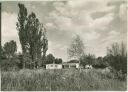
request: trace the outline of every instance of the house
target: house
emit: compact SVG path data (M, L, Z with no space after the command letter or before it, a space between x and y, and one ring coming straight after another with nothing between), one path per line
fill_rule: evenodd
M46 69L62 69L62 64L56 64L52 63L54 64L46 64Z
M63 68L79 68L79 63L63 63Z
M46 64L45 67L47 69L60 69L64 68L65 69L69 69L73 68L77 69L81 66L79 66L79 62L76 60L72 60L68 62L64 62L61 64L54 64L56 63L50 64Z
M63 68L77 68L78 70L79 66L79 61L75 60L72 60L68 62L65 62L61 65L63 65Z

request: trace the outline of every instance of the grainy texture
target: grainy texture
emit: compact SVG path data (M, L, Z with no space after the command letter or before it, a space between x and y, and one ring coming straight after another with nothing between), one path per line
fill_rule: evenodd
M49 90L56 91L80 91L85 90L83 91L90 90L126 90L126 81L120 81L116 79L110 78L106 75L110 75L108 74L104 74L101 72L97 70L84 70L86 69L80 71L75 69L64 70L47 70L39 69L37 70L22 70L15 72L2 72L1 85L2 83L2 91L51 91Z

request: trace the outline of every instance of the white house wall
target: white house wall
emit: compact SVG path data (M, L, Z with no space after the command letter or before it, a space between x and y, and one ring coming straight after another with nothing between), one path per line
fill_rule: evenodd
M76 68L79 68L79 64L76 64Z
M48 64L47 66L46 64L46 69L62 69L62 65L52 64Z

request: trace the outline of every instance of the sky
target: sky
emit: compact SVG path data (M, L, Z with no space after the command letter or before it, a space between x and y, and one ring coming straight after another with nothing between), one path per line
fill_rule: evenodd
M73 38L76 34L80 35L81 39L82 39L86 49L85 50L86 53L90 53L95 54L96 57L101 56L105 56L106 54L106 48L110 46L112 43L117 42L119 43L123 41L126 45L127 43L127 7L128 7L125 0L66 0L64 1L33 1L20 2L16 1L6 2L2 2L2 44L3 46L5 42L7 42L11 40L15 40L17 43L18 48L18 52L21 52L21 48L18 35L18 31L16 29L16 25L18 13L19 8L18 8L17 4L20 3L26 4L25 5L28 11L28 13L34 12L39 20L40 20L40 22L44 24L47 30L48 44L48 49L47 54L52 53L55 57L62 58L64 62L65 61L69 60L68 59L67 49L70 45Z

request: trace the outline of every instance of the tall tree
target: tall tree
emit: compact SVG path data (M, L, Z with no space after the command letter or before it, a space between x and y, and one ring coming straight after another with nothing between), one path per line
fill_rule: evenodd
M120 48L120 52L121 56L126 57L127 57L127 50L126 46L122 41Z
M37 18L35 13L33 13L33 12L28 15L27 14L27 10L23 4L18 4L19 8L18 20L17 24L17 28L19 32L20 43L21 43L23 53L23 57L30 58L31 58L31 64L32 62L34 69L37 65L40 66L42 65L41 57L42 51L43 53L43 57L45 57L46 53L46 52L48 49L48 41L46 35L46 29L45 29L43 24L41 24L38 18ZM27 61L23 60L24 62L24 63L28 61L29 60L27 59Z
M9 41L11 42L6 42L4 45L3 49L5 54L8 59L12 58L17 50L17 46L15 41L13 40Z
M75 39L74 37L72 43L71 42L70 46L67 51L69 56L69 58L75 58L79 60L79 65L80 63L80 57L86 53L84 51L85 47L82 40L81 39L79 35L76 35Z
M23 57L23 61L24 61L23 64L24 69L25 67L25 59L24 59L25 57L27 46L27 41L28 37L27 39L27 33L25 32L27 32L26 28L27 20L27 10L25 6L23 5L25 4L18 4L19 10L18 17L18 21L16 25L17 27L19 38L21 45Z
M110 47L107 47L107 55L117 56L118 55L125 56L123 57L127 56L127 52L125 44L122 42L121 44L117 43L113 43Z
M40 66L42 65L41 59L41 55L43 51L43 56L45 57L47 49L48 49L48 41L46 35L46 30L43 25L43 24L40 23L38 19L38 17L37 19L35 13L32 12L28 17L28 21L26 27L27 29L28 43L29 48L28 46L29 53L31 57L33 64L34 62L34 67L35 67L37 63L39 67Z
M114 43L108 48L107 49L107 53L108 61L111 67L114 67L112 68L118 71L122 71L124 73L128 72L127 71L127 50L125 45L122 41L122 44Z
M46 30L44 26L44 29L42 41L43 49L42 47L43 57L45 61L46 53L47 49L48 51L48 41L46 35Z

